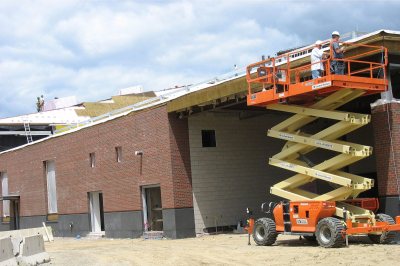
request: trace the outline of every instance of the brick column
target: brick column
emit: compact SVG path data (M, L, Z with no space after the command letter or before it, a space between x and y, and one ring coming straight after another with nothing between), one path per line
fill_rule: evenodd
M169 133L171 153L171 157L172 175L174 208L168 209L163 209L164 229L164 233L167 237L174 238L178 238L191 237L195 236L195 232L193 202L192 184L191 175L190 152L189 141L188 122L188 118L180 119L173 113L168 115L169 127Z
M400 171L400 103L391 103L377 106L372 109L372 122L374 134L374 152L376 157L377 171L377 182L380 201L380 211L393 216L399 215L400 207L399 197Z

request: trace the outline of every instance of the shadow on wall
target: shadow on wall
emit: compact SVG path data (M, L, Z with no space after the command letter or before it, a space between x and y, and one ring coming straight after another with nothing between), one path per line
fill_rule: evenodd
M252 209L256 217L262 216L260 208L262 203L268 201L279 202L279 198L269 194L269 187L281 180L290 176L292 174L283 170L268 165L267 160L274 154L280 151L284 142L267 137L266 133L268 129L281 121L282 116L263 115L247 119L240 120L236 116L222 115L200 115L189 119L190 133L193 189L196 229L196 233L230 230L236 227L239 221L246 222L246 208L248 207ZM201 147L201 131L205 129L215 129L217 146L205 148Z

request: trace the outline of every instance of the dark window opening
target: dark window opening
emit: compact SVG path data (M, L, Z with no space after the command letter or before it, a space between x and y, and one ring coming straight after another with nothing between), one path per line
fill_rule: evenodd
M91 153L89 154L90 158L90 165L93 169L95 166L95 153Z
M202 130L202 147L216 147L216 141L215 130Z
M116 147L115 146L116 156L116 161L118 162L122 162L122 147L120 146Z
M294 211L294 212L296 215L299 211L299 206L295 205L294 207L293 205Z
M400 64L396 64L398 65L391 65L390 68L390 78L393 96L394 98L399 99L400 97L400 86L399 88L400 82Z
M99 193L99 199L100 211L101 227L101 231L105 231L104 213L103 200L103 193Z

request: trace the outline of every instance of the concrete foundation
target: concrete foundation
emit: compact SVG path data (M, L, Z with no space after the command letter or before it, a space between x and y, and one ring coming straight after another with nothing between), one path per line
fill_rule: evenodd
M65 237L74 237L78 235L82 236L86 236L90 231L90 225L89 214L73 214L69 215L60 215L57 222L48 222L47 224L53 228L53 232L54 236Z
M33 228L40 227L44 226L41 224L44 222L46 222L46 216L42 215L44 216L36 216L20 217L20 229Z
M380 213L384 213L391 216L394 220L396 216L400 215L400 200L398 196L387 196L385 197L381 197L379 198L380 202L380 207L379 211ZM396 241L400 241L400 234L398 231L396 234Z
M10 225L11 224L7 223L0 222L0 231L5 231L10 230Z
M380 212L384 213L393 217L394 218L396 217L394 216L400 215L400 200L398 196L387 196L385 197L381 197L379 198L380 202Z
M52 227L53 232L54 236L59 237L74 237L78 235L85 236L90 232L89 214L72 214L70 215L59 215L58 221L46 221L46 216L40 216L20 217L20 228L23 229L28 228L41 227L43 221L47 225Z
M179 238L194 237L195 235L194 212L193 208L183 208L179 209L163 209L163 229L165 237L175 239Z
M106 237L113 238L135 238L139 237L143 235L143 220L142 211L133 211L131 212L119 212L105 213L104 215L105 229L105 233Z
M23 229L29 228L42 227L42 222L45 222L47 226L51 226L54 236L59 237L75 237L79 235L83 237L87 236L91 231L89 214L71 214L69 215L59 215L58 221L51 221L53 222L46 221L46 216L40 216L20 217L20 228ZM143 235L143 220L142 211L134 211L130 212L118 212L104 213L105 233L106 237L113 238L136 238ZM10 230L8 223L2 223L0 229L0 231L6 231Z

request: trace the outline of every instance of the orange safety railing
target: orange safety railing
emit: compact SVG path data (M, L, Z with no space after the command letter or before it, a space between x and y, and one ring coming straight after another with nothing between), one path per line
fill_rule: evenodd
M380 46L375 46L362 44L346 43L340 43L346 47L350 47L355 48L361 47L365 49L369 49L369 51L360 53L353 56L341 59L334 59L336 61L342 62L346 64L347 70L347 76L353 76L360 73L368 72L370 78L381 78L386 79L386 67L388 63L387 48ZM365 57L369 55L380 54L378 53L382 53L381 62L368 61L362 60L356 60L356 59ZM351 72L351 63L365 64L369 66L365 68L357 71ZM381 77L374 77L372 71L376 69L381 69L383 76ZM333 50L330 48L330 60L333 60Z
M270 92L273 99L278 99L277 95L290 90L293 85L303 82L311 80L311 63L296 67L291 66L294 62L302 58L308 58L304 54L311 55L311 52L314 47L307 47L307 48L286 53L273 58L268 58L259 62L249 65L246 70L246 77L248 84L248 91L249 95L258 92L274 89L274 92ZM314 64L323 64L325 71L322 77L329 77L334 79L333 75L340 76L331 72L331 65L333 61L341 62L344 67L344 75L348 77L359 77L371 79L371 80L380 79L386 80L386 67L388 62L387 47L350 43L340 43L341 46L345 46L347 50L353 50L356 54L346 57L347 51L345 53L345 57L342 59L333 58L333 50L330 42L325 42L321 46L330 47L328 58Z

